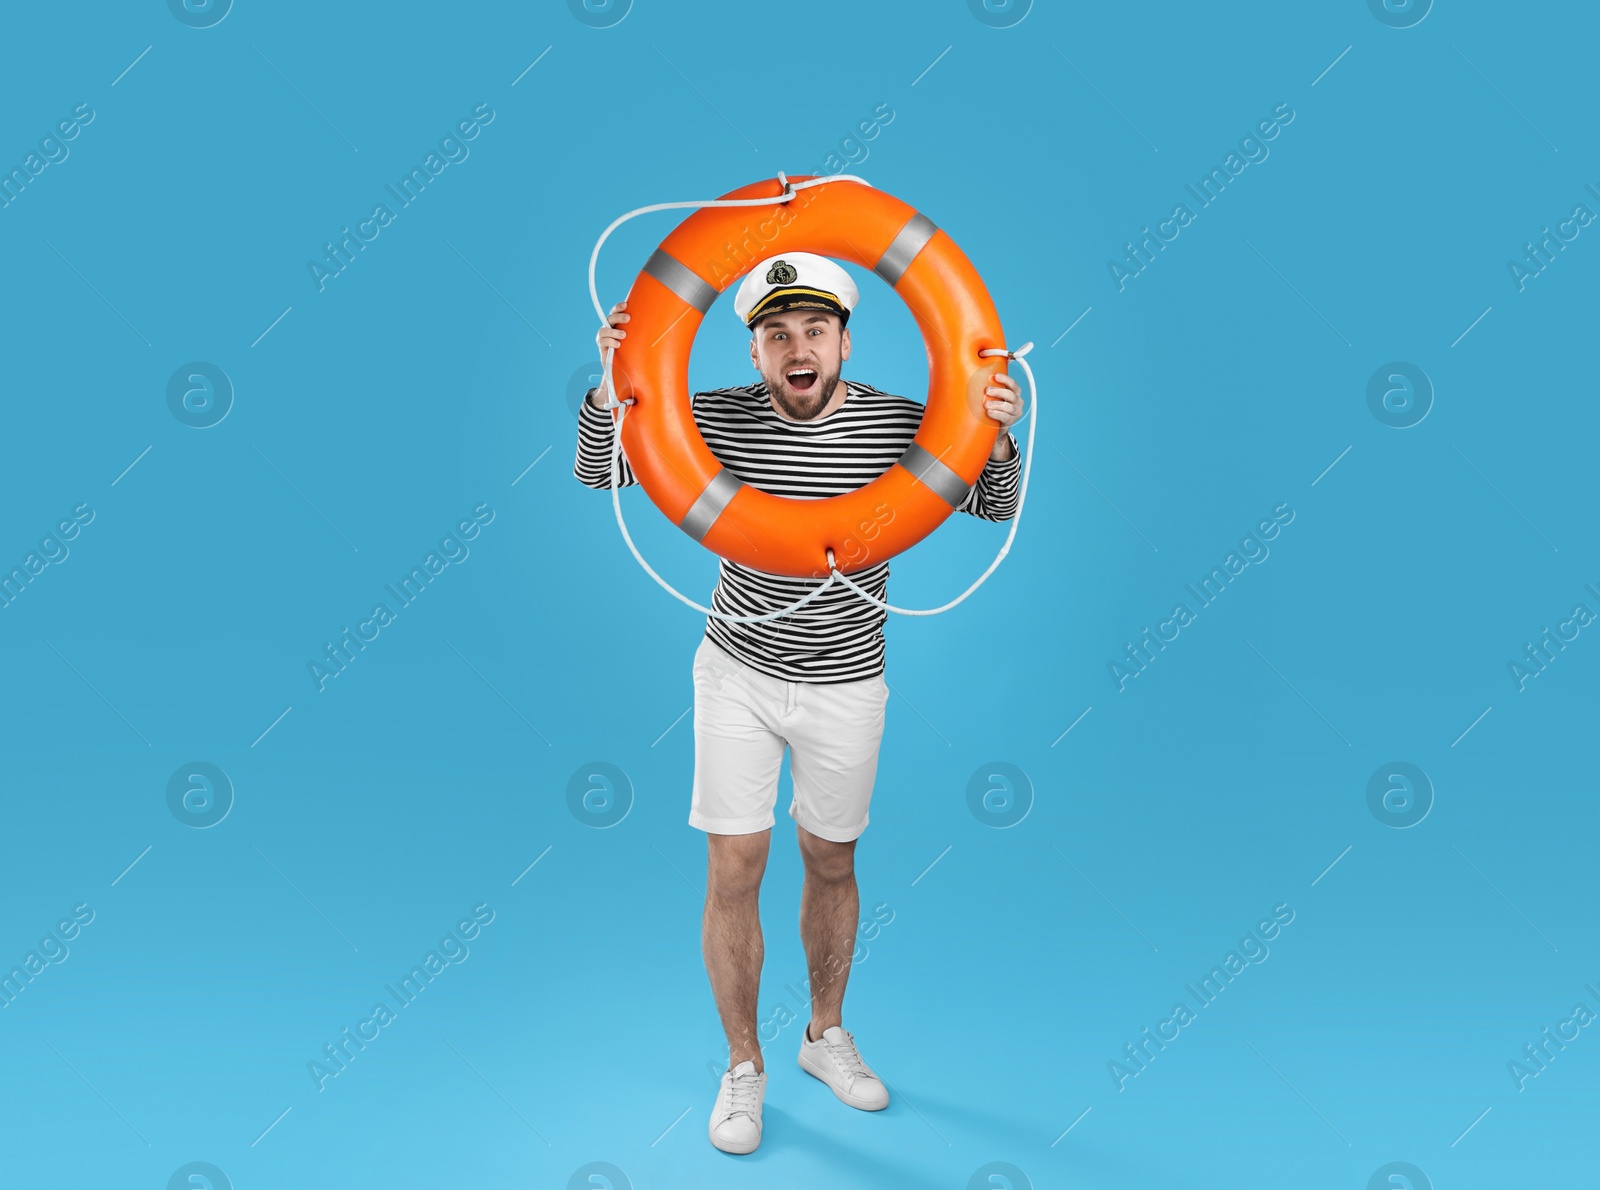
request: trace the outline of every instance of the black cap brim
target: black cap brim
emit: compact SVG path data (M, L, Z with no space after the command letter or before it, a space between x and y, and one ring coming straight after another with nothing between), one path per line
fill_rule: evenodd
M832 295L820 290L795 288L774 290L769 294L752 310L747 322L747 327L753 329L760 320L770 315L797 309L814 309L835 314L840 318L842 327L848 321L849 311Z

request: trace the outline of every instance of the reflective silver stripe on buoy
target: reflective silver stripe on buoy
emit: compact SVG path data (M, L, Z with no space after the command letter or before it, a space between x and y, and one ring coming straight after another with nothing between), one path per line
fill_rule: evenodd
M905 271L939 228L924 215L917 213L900 230L874 267L874 272L892 286L896 285Z
M744 486L742 481L723 468L710 480L679 523L679 527L698 542L702 541L735 494Z
M718 295L717 291L683 264L663 250L658 248L646 262L643 271L653 277L702 314L707 312Z
M961 477L922 446L913 441L898 462L916 478L943 498L953 509L958 508L965 498L970 486Z

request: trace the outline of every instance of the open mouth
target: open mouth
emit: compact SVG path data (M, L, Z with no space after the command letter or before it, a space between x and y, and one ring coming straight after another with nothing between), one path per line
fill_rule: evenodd
M816 384L819 375L814 369L806 368L794 368L785 373L785 378L790 387L797 392L804 393L810 391Z

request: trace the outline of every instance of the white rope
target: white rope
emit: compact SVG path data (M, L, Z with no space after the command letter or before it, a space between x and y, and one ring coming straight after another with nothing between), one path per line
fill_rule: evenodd
M819 587L788 607L767 615L755 616L737 616L719 612L696 603L673 588L655 572L640 554L627 530L621 510L619 492L621 445L621 425L628 405L633 403L631 398L621 404L616 420L612 454L611 493L616 519L625 541L633 555L646 572L666 591L688 606L706 615L729 622L744 623L757 623L787 615L808 603L830 587L837 578L844 578L835 571Z
M826 551L832 575L867 601L884 610L904 615L923 616L939 614L961 603L984 583L1008 553L1020 522L1029 476L1037 416L1036 384L1031 368L1023 357L1034 345L1029 341L1013 353L1004 349L986 349L979 352L980 356L1005 356L1021 364L1028 379L1032 418L1030 422L1019 485L1018 502L1008 533L998 553L985 571L960 595L940 607L920 610L900 608L877 599L836 569L832 548Z
M611 491L614 514L624 540L636 561L663 590L699 613L731 623L759 623L789 615L822 594L837 581L881 609L903 615L935 615L958 605L982 585L1007 555L1020 520L1030 471L1037 411L1036 384L1031 368L1022 357L1034 347L1030 341L1014 352L1002 348L981 350L979 356L1004 356L1020 362L1028 379L1033 418L1030 424L1019 487L1018 502L1007 537L989 567L960 596L937 608L922 610L899 608L877 599L839 571L831 548L826 551L831 573L823 583L800 600L776 612L758 616L733 616L698 604L672 587L644 560L627 529L620 502L621 430L628 406L634 404L633 397L618 402L612 382L613 349L604 352L602 388L610 402L598 408L616 411L611 456ZM612 233L629 220L644 214L673 209L759 206L791 202L800 190L837 181L851 181L870 186L863 178L851 175L832 175L791 183L781 171L777 176L785 188L783 195L768 198L708 200L662 203L634 209L614 220L599 237L590 256L588 278L591 301L604 329L610 327L609 316L599 300L596 285L596 267L601 248Z
M612 233L627 221L644 214L673 209L760 206L791 202L799 190L839 181L852 181L871 187L865 179L851 175L833 175L813 178L803 182L790 182L782 171L777 176L786 188L782 195L766 198L706 200L662 203L634 209L616 219L605 229L594 246L589 265L589 289L592 303L603 325L609 326L609 318L598 297L595 279L596 265L601 248Z

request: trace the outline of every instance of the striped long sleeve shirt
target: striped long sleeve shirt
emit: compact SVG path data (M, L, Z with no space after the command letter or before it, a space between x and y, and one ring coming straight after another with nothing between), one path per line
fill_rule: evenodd
M811 423L782 418L772 406L765 383L693 394L690 409L704 441L723 466L744 482L774 495L804 499L827 498L860 488L880 476L899 459L918 431L924 409L920 403L843 379L848 397L834 412ZM790 615L758 623L734 623L708 616L705 636L757 671L787 681L834 683L875 677L885 672L884 624L888 614L838 583ZM711 608L728 615L764 615L796 602L827 580L772 575L723 558ZM1011 519L1017 509L1021 459L1014 436L1010 459L989 461L957 510L987 520ZM590 488L610 489L613 412L595 409L586 397L580 407L575 477ZM851 579L880 600L887 600L888 561L852 574ZM624 454L620 466L620 486L638 483Z

